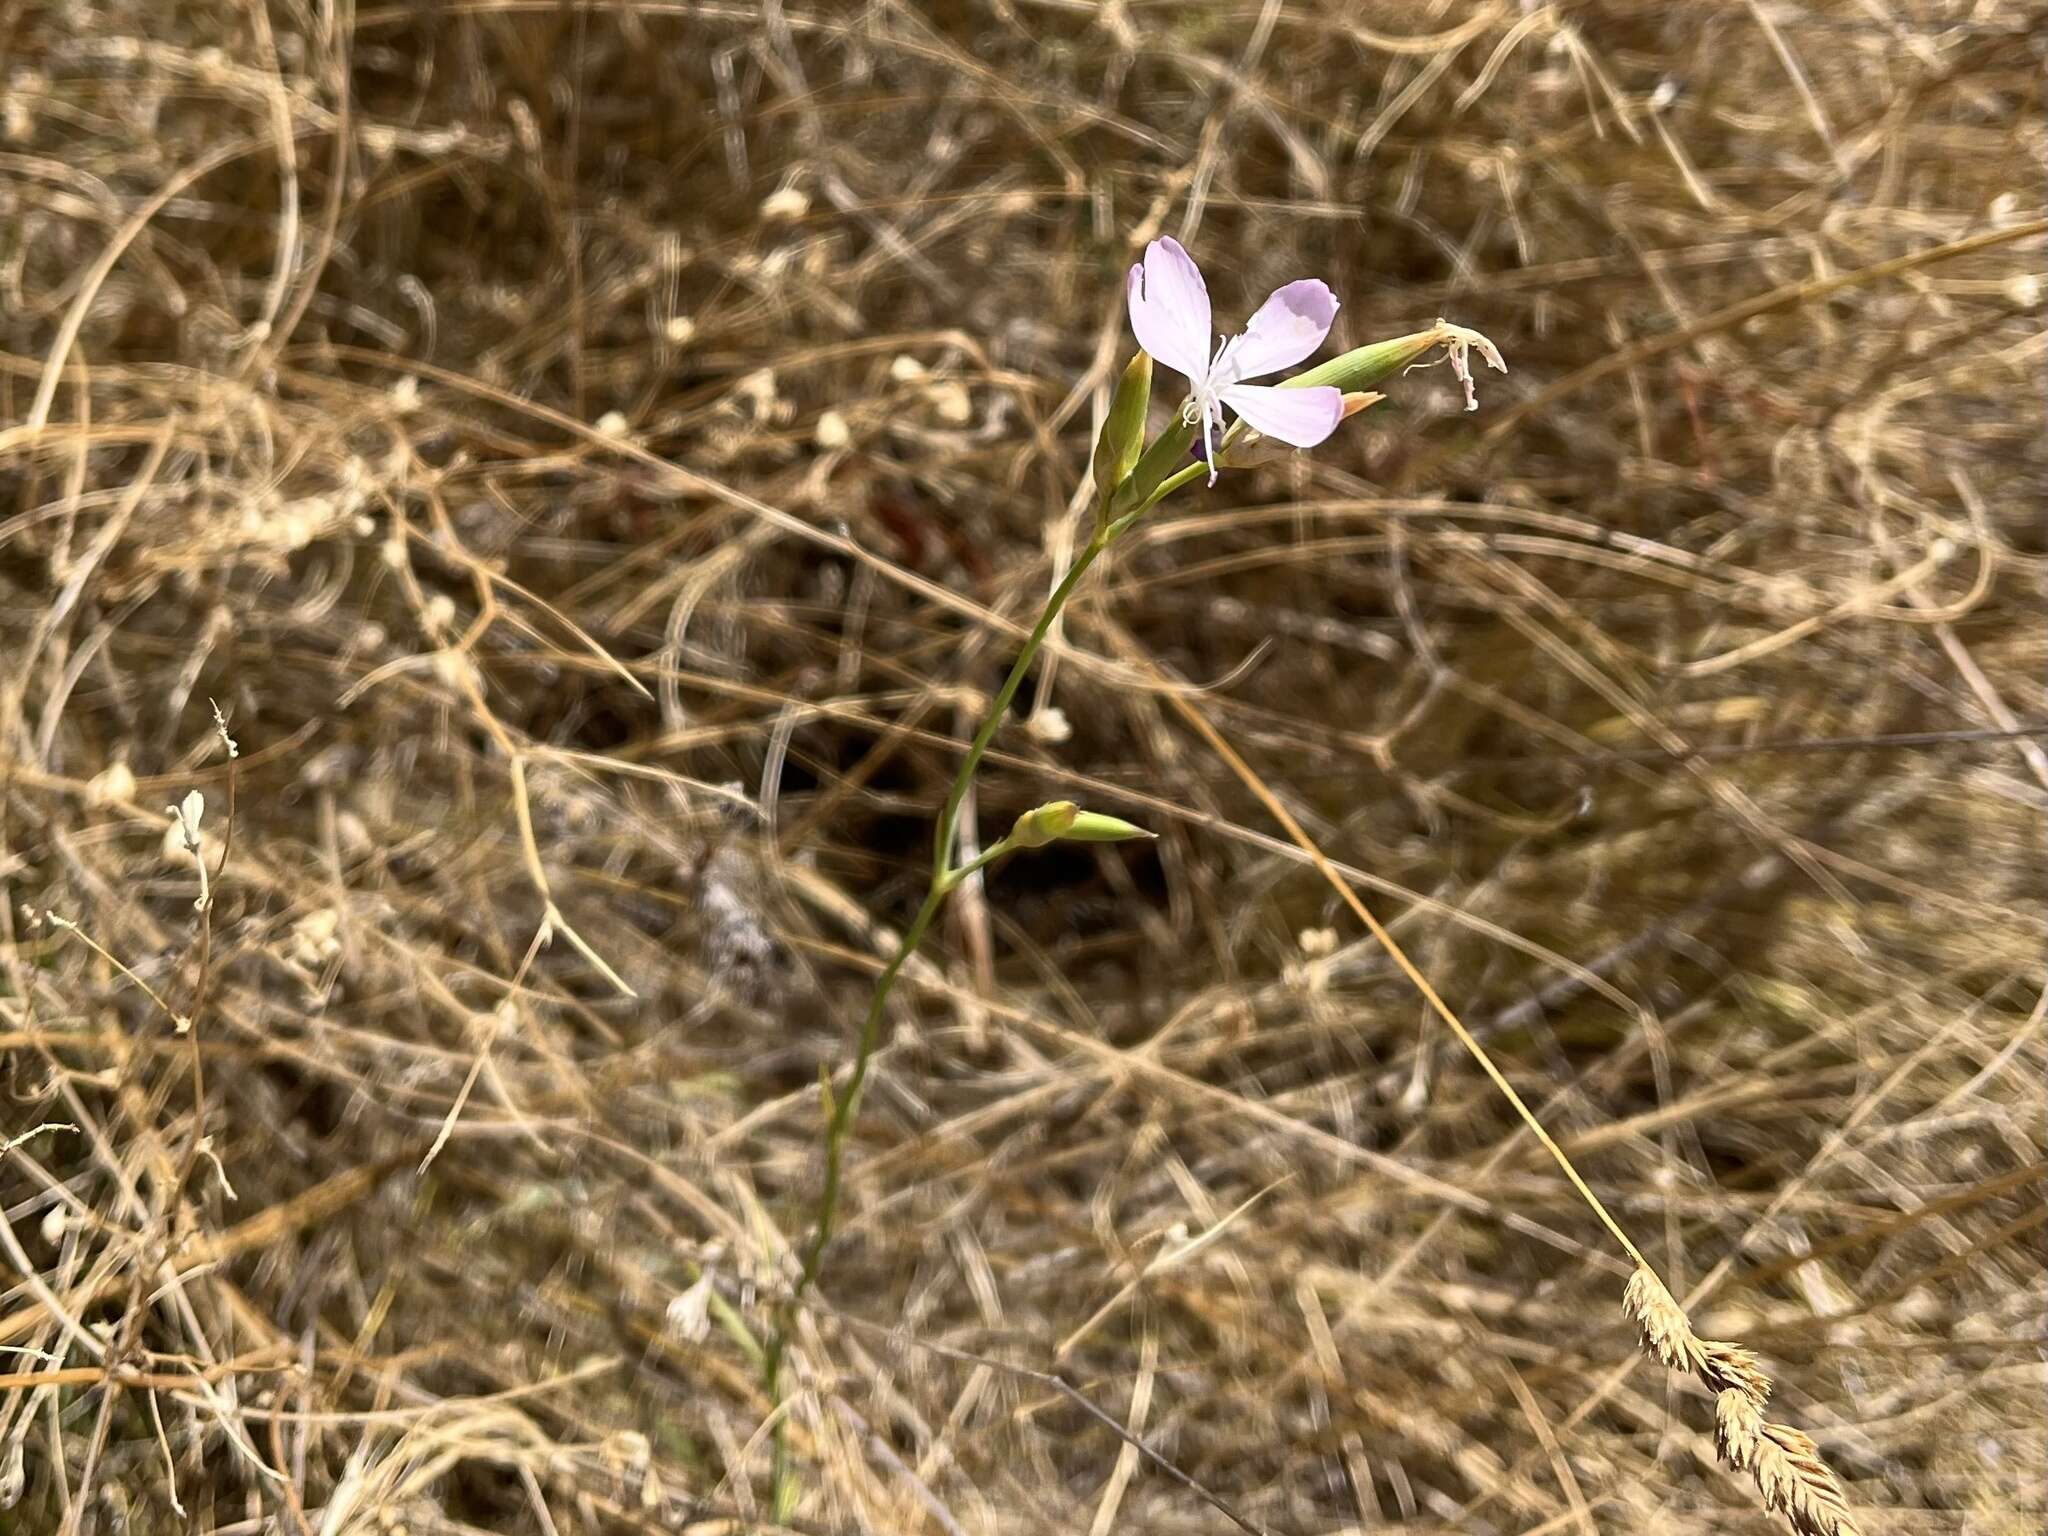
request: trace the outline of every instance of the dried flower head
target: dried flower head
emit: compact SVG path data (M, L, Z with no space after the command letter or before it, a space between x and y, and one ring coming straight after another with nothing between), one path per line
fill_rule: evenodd
M1773 1384L1751 1352L1732 1343L1698 1338L1683 1310L1655 1274L1640 1266L1625 1289L1624 1310L1640 1327L1643 1349L1666 1365L1691 1371L1716 1394L1716 1445L1722 1459L1735 1469L1752 1474L1767 1509L1785 1516L1801 1536L1860 1536L1841 1486L1811 1438L1795 1428L1766 1420L1762 1414Z
M1474 378L1468 354L1476 349L1488 366L1497 371L1507 372L1505 363L1497 347L1486 337L1475 330L1453 324L1439 317L1437 323L1451 368L1463 388L1468 412L1479 409Z
M1704 1358L1701 1345L1684 1312L1655 1273L1639 1265L1624 1291L1623 1310L1638 1325L1643 1350L1669 1368L1696 1371Z
M201 845L200 825L205 807L204 796L195 789L189 792L180 804L165 808L173 821L185 849L196 853Z
M712 1271L707 1267L689 1287L674 1297L666 1308L665 1321L671 1336L693 1343L700 1342L708 1335L714 1279Z
M86 794L87 802L95 807L131 801L137 792L138 784L136 776L125 760L117 759L88 782Z
M1786 1517L1800 1536L1860 1536L1841 1485L1822 1459L1817 1445L1806 1435L1793 1427L1763 1420L1753 1446L1751 1470L1767 1508Z

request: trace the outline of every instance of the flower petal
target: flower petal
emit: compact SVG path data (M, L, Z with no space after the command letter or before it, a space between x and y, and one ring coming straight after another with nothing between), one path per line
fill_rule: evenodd
M1252 318L1242 336L1231 342L1222 368L1230 381L1259 377L1297 364L1313 353L1327 336L1340 305L1329 287L1318 279L1302 279L1287 284L1275 291Z
M1221 399L1253 428L1266 436L1302 448L1315 446L1329 437L1344 416L1343 393L1330 386L1288 387L1234 384L1219 391Z
M1129 278L1129 309L1132 329L1140 346L1157 361L1197 382L1207 377L1212 347L1211 306L1200 270L1177 241L1165 236L1147 246L1142 266L1134 265Z

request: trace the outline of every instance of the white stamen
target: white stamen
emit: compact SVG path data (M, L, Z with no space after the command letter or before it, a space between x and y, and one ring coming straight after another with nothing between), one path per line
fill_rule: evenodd
M1219 476L1212 436L1212 426L1221 426L1222 410L1216 391L1231 381L1224 368L1238 338L1220 337L1210 364L1203 379L1194 382L1194 404L1201 412L1204 458L1209 467L1208 485L1213 487Z

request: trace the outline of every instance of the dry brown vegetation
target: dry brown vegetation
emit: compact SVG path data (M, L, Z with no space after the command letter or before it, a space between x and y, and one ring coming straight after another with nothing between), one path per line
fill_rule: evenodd
M1511 363L1469 417L1443 369L1408 375L1324 452L1175 497L1091 576L978 792L984 839L1033 802L1067 797L1157 828L1160 842L1013 860L914 963L854 1141L846 1221L795 1340L789 1426L805 1532L1631 1532L1800 1529L2018 1536L2043 1522L2044 815L2042 14L2025 0L820 4L704 0L15 0L0 16L0 1492L0 1532L582 1533L765 1530L770 1435L755 1361L816 1197L819 1091L920 888L934 802L1079 526L1092 428L1127 350L1120 273L1155 233L1194 247L1232 324L1279 279L1322 274L1343 297L1342 346L1453 318L1493 335ZM1620 1302L1634 1268L1215 743L1301 824L1490 1049L1671 1287L1631 1297L1669 1372L1641 1359ZM166 809L198 790L206 891Z

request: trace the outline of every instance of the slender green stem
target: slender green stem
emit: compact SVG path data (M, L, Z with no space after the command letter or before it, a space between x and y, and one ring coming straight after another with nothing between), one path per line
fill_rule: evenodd
M934 876L949 867L958 828L960 810L977 768L1052 626L1084 574L1107 546L1107 536L1099 532L1088 544L1053 591L962 762L939 819L934 840Z
M852 1074L844 1091L835 1097L826 1135L826 1168L815 1225L805 1249L795 1290L799 1296L816 1280L836 1218L843 1173L845 1146L857 1114L874 1051L879 1043L888 1000L903 965L920 946L951 888L951 882L935 880L898 946L897 953L880 974L859 1034Z
M969 876L987 866L1011 851L1012 847L1010 840L1006 837L991 846L966 863L948 871L944 877L948 893Z
M847 1146L893 990L905 963L919 948L947 898L966 877L1011 850L1005 838L956 869L951 864L962 807L976 771L1053 625L1085 573L1108 545L1109 534L1098 531L1054 588L958 769L937 825L930 882L924 901L877 980L856 1043L851 1075L842 1094L826 1093L830 1107L825 1136L825 1173L812 1232L802 1251L798 1276L760 1359L763 1382L772 1405L781 1408L781 1373L798 1302L817 1280L838 1215ZM774 1433L773 1507L778 1522L794 1514L796 1489L787 1443L786 1420L778 1419Z
M1177 490L1210 473L1211 465L1205 460L1190 464L1166 476L1137 507L1113 521L1107 530L1107 537L1112 540L1138 521L1153 507ZM1243 421L1239 419L1231 423L1220 442L1214 445L1214 454L1219 459L1240 439L1245 429Z
M825 1137L826 1168L814 1229L803 1250L799 1273L788 1304L781 1309L762 1361L762 1377L770 1400L779 1410L781 1369L794 1319L794 1304L816 1280L836 1217L843 1177L845 1149L886 1013L887 1002L902 968L921 943L951 889L953 882L935 877L916 916L898 944L896 954L879 975L857 1041L853 1070L845 1090L833 1099ZM774 1431L774 1514L779 1523L794 1513L795 1486L791 1474L785 1423L779 1420Z

